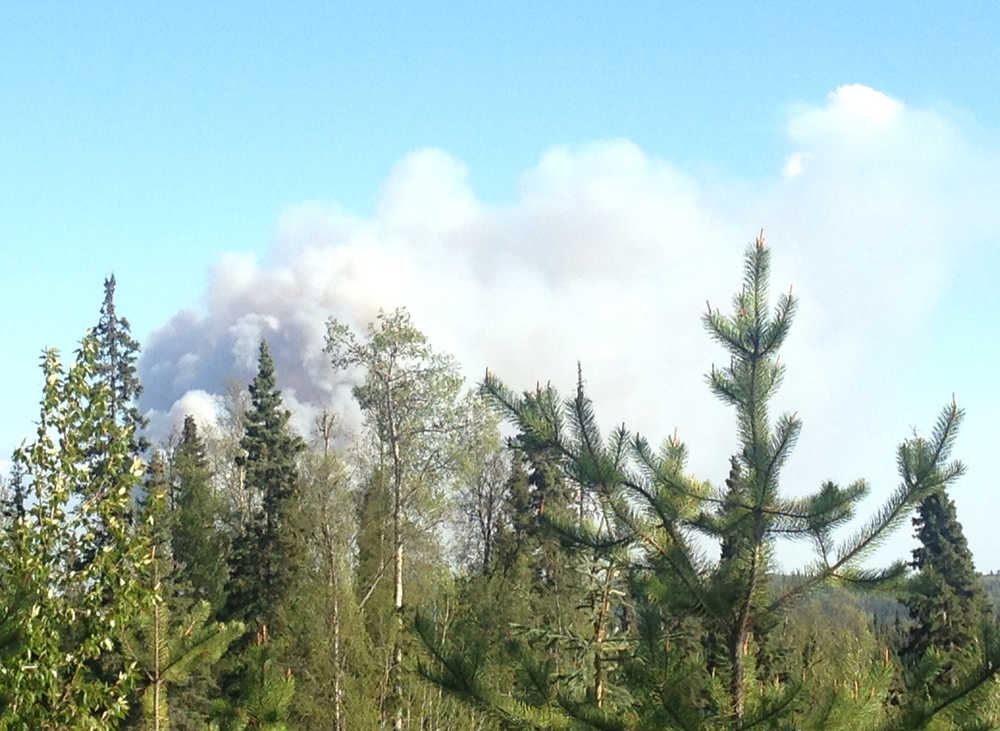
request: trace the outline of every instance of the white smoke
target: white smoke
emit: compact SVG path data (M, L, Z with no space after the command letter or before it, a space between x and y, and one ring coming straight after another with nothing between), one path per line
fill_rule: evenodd
M788 156L765 181L703 181L625 140L551 149L524 175L513 204L497 206L483 204L469 187L464 166L441 150L420 150L403 159L387 176L375 214L365 219L323 203L306 203L282 215L271 252L262 260L238 253L221 257L200 308L180 312L150 337L143 358L144 404L165 429L196 407L207 420L228 379L251 380L260 338L268 339L286 401L295 407L300 428L308 429L313 411L327 406L356 419L350 392L352 374L334 372L323 352L325 320L332 316L363 329L379 310L406 306L437 349L455 354L472 383L489 367L515 389L548 380L568 392L579 360L599 414L608 426L623 421L658 441L676 428L691 448L693 471L717 482L724 478L735 439L731 415L708 394L702 375L725 354L706 337L700 321L707 299L725 311L739 286L743 251L762 225L773 247L775 292L793 284L802 306L783 359L790 366L780 405L798 411L806 423L803 438L787 472L789 489L802 494L828 478L844 482L867 475L881 497L895 484L894 449L912 424L929 426L954 384L933 384L933 391L897 404L885 376L905 364L960 251L999 231L997 156L968 144L957 125L930 109L913 109L873 89L857 85L837 88L823 105L793 107L787 121Z
M219 422L225 405L221 396L198 389L194 389L186 392L174 402L167 412L152 410L148 413L150 420L148 429L151 434L158 435L161 441L178 433L186 416L192 416L199 426L211 431Z

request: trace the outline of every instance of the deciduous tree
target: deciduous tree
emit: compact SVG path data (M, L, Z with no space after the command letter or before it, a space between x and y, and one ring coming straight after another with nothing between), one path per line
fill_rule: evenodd
M452 358L434 352L424 335L412 323L409 313L402 309L389 313L381 312L369 326L365 339L359 339L346 324L333 320L328 321L326 349L337 369L362 369L365 379L353 389L376 447L378 474L385 476L390 493L392 511L389 535L392 558L393 599L397 628L390 671L394 706L394 728L402 729L402 644L398 629L401 625L404 602L404 559L406 552L406 537L414 526L432 527L437 520L445 486L451 482L448 467L454 464L454 444L461 425L459 402L462 379Z
M19 628L17 645L0 669L0 696L5 724L12 728L56 728L107 729L124 717L135 676L131 666L111 677L97 672L106 656L121 656L120 631L152 597L141 577L149 559L148 542L131 529L129 518L133 491L144 469L134 452L134 425L119 423L112 414L110 386L98 375L98 341L89 336L84 339L74 364L64 374L55 351L46 351L42 364L44 383L40 417L34 442L17 450L14 460L22 467L28 496L24 513L0 536L1 602ZM89 458L98 443L104 456L99 470ZM106 532L99 536L94 527L100 525Z

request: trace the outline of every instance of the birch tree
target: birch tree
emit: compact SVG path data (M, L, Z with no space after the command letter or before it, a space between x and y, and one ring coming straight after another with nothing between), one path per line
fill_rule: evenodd
M400 637L404 602L404 565L409 531L432 531L440 519L454 457L454 443L462 424L460 394L462 379L453 358L435 352L403 308L390 313L380 312L361 339L347 325L332 318L327 324L326 351L336 369L358 369L364 375L353 391L375 446L378 467L386 471L391 493L391 526L393 601L397 626L390 668L394 729L403 728L402 646Z

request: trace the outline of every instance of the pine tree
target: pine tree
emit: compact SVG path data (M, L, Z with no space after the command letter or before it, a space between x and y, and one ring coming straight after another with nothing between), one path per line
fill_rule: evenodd
M197 599L208 601L214 610L221 609L225 599L225 588L228 572L226 552L228 545L227 535L220 529L223 507L214 489L203 442L193 417L189 415L185 419L180 441L172 457L171 474L171 548L173 557L178 566L176 582Z
M148 537L148 555L141 574L149 591L148 600L123 633L124 652L141 676L137 689L139 700L132 712L134 726L152 731L203 724L208 717L196 708L186 708L173 697L182 688L182 699L190 702L197 691L193 686L205 685L204 678L234 640L244 633L244 625L239 622L219 623L210 621L212 606L208 601L192 599L183 589L182 579L171 554L172 522L168 510L169 483L165 460L159 450L153 454L148 470L140 531Z
M252 627L270 626L273 633L278 611L296 570L296 558L291 552L288 517L293 508L298 478L296 459L305 446L301 438L294 434L289 424L290 412L283 408L281 393L277 388L274 365L266 341L261 341L259 349L258 374L249 386L251 407L246 416L246 429L241 445L243 452L240 462L245 471L245 489L249 492L253 513L249 522L234 542L226 614L229 618L242 619Z
M685 449L675 435L658 451L623 427L604 439L580 377L575 398L534 400L513 393L488 371L482 388L517 427L536 444L559 452L567 471L601 509L606 521L599 528L555 522L567 546L628 562L637 624L622 670L631 694L603 708L589 699L555 692L543 704L524 705L524 698L503 698L486 686L473 665L431 642L446 669L436 679L470 701L491 709L502 718L543 725L556 716L598 728L744 728L774 724L796 712L801 683L784 674L757 668L757 651L776 622L810 591L830 581L865 588L900 577L906 568L901 562L878 572L857 566L920 501L951 483L963 471L960 463L946 463L962 416L954 403L943 411L929 440L910 439L898 451L901 484L880 510L839 546L833 532L849 520L868 487L860 480L843 489L827 481L811 497L782 497L778 480L802 426L794 414L771 420L767 408L785 372L776 355L789 331L796 304L790 293L780 297L772 314L768 304L769 253L761 236L746 252L743 284L730 317L710 308L704 319L709 333L729 351L729 366L711 371L707 382L714 393L735 408L740 447L725 490L716 489L684 473ZM772 586L774 544L781 538L809 539L817 549L817 563L792 583L775 591ZM675 630L687 623L699 624L720 639L716 673L709 673L705 657L693 664L689 645L680 656L673 650ZM720 562L706 561L690 538L693 531L717 540L724 548ZM544 686L546 674L536 667L534 674Z
M243 731L248 728L263 731L288 731L289 707L295 694L295 678L276 658L266 624L255 634L254 643L244 650L239 658L240 668L238 685L233 698L216 702L212 716L219 721L223 731Z

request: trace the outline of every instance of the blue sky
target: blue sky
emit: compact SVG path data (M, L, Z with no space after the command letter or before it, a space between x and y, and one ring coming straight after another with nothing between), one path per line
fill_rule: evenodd
M738 282L740 252L761 225L769 229L779 275L804 296L801 328L810 328L788 356L800 358L801 380L788 382L788 403L806 416L805 452L795 476L815 484L840 468L823 451L847 429L838 480L864 475L884 495L893 483L892 446L913 426L927 428L953 390L970 412L960 454L971 464L958 504L981 568L1000 568L991 515L991 434L1000 403L991 366L1000 355L995 339L1000 226L989 210L1000 189L1000 97L995 93L1000 9L992 3L29 4L4 8L0 50L0 299L7 314L0 449L5 453L31 428L40 382L36 354L47 344L67 350L96 321L103 277L113 270L119 281L119 308L170 368L145 365L150 401L164 415L189 391L220 392L224 372L243 378L243 341L269 331L287 346L288 387L306 410L342 387L305 351L330 313L362 321L375 307L407 303L437 341L460 356L474 378L485 362L528 386L537 378L570 384L576 358L582 358L610 421L629 419L657 437L687 427L694 467L724 477L726 412L704 401L624 391L673 388L674 376L642 381L643 365L676 374L680 390L701 391L700 375L719 354L695 338L705 296L723 305ZM559 325L595 306L593 327ZM522 326L540 308L552 312L543 325ZM640 315L651 319L643 329L617 324ZM617 255L649 264L610 265Z

